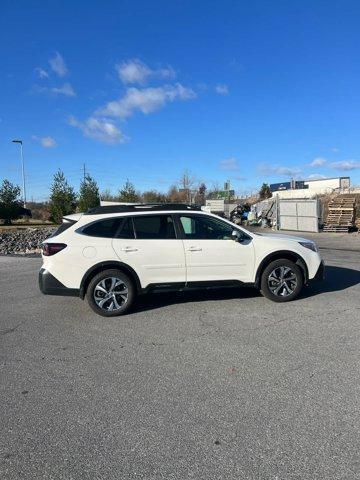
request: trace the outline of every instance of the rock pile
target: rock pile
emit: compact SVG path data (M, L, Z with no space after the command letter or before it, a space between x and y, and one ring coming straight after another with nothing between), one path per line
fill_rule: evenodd
M40 253L41 249L41 243L54 232L54 227L47 227L45 228L28 228L15 230L9 230L0 232L0 255L17 254L33 254Z

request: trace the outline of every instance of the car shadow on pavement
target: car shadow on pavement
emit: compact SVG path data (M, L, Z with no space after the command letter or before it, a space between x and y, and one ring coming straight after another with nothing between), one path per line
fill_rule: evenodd
M148 294L139 297L132 310L134 313L149 310L160 308L168 305L186 303L206 301L217 301L233 299L252 298L262 296L256 288L246 287L241 288L235 287L233 288L222 288L199 290L194 290L175 292L167 292ZM326 266L325 281L313 282L308 287L304 289L300 297L303 299L324 293L344 290L360 283L360 271L352 269L334 266Z
M206 301L217 301L233 299L250 298L261 296L260 292L256 289L251 287L232 287L230 288L217 288L193 290L174 292L151 293L141 296L137 299L136 303L132 309L132 312L138 312L160 308L168 305Z
M301 298L306 298L323 293L330 292L334 292L344 290L360 283L360 271L353 269L335 266L326 266L325 271L325 278L323 281L315 282L310 283L309 287L304 289Z

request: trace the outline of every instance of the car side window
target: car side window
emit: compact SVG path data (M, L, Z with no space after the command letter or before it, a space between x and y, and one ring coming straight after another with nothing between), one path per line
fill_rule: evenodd
M141 216L134 216L133 218L135 231L137 239L175 239L176 237L174 225L173 220L171 215L145 215Z
M122 219L118 217L114 218L105 219L90 223L89 225L84 227L81 231L81 233L89 236L107 238L114 238L117 231L121 223Z
M233 227L222 221L203 215L183 215L179 218L184 231L185 239L205 239L227 240L231 239Z
M125 217L122 225L120 229L116 235L116 238L129 239L134 239L135 237L133 225L131 217Z

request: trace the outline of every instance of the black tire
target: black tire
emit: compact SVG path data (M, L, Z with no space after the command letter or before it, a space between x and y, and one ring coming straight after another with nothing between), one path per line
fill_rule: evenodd
M108 269L102 271L94 276L90 282L87 289L86 294L87 301L94 312L105 317L112 317L125 314L130 308L134 302L136 295L134 284L130 278L120 270L114 269ZM112 279L116 279L115 284Z
M289 259L279 259L271 262L264 270L261 277L261 293L267 298L275 302L288 302L297 298L301 291L303 286L303 274L300 267Z

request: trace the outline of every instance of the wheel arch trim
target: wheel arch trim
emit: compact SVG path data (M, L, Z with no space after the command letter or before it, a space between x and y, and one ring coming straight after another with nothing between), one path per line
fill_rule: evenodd
M289 250L277 250L279 251L272 252L263 258L258 267L256 273L255 280L255 284L257 287L260 285L261 277L262 273L266 267L270 262L275 260L284 258L293 261L300 266L304 276L304 283L305 285L308 281L309 276L308 269L306 262L302 256L296 252Z
M99 262L94 265L85 272L81 281L79 294L80 298L84 299L86 292L88 286L91 280L96 274L105 269L112 268L118 269L127 274L134 280L137 293L141 291L141 285L139 277L135 270L127 264L119 261L113 260Z

